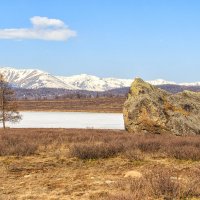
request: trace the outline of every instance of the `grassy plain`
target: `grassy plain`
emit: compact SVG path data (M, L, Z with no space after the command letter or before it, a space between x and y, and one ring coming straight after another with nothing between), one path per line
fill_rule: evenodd
M0 200L94 200L114 200L169 199L200 199L200 136L188 137L164 136L156 135L133 135L124 131L85 129L7 129L4 132L1 128L0 133Z
M110 98L106 97L101 97L97 98L89 98L77 99L53 100L36 100L38 101L24 100L18 101L18 107L20 111L52 111L71 112L71 111L78 112L76 111L83 112L102 112L121 113L122 111L123 104L126 98L122 97L114 97Z

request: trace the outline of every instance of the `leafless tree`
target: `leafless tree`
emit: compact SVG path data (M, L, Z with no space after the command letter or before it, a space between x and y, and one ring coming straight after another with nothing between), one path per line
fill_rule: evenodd
M0 122L4 123L3 124L3 126L4 130L6 126L5 125L6 121L14 122L12 123L18 122L21 120L21 116L17 110L17 104L15 100L15 95L14 90L10 87L9 83L4 80L3 75L0 74Z

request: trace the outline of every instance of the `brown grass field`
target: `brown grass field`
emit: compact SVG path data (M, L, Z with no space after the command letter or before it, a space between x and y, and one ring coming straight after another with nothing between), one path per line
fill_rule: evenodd
M0 200L104 200L132 200L161 199L165 200L180 199L200 199L200 136L188 137L150 135L137 135L130 134L124 131L85 129L7 129L4 132L1 128L0 133Z
M55 100L45 100L29 101L31 100L18 101L18 107L20 111L52 111L71 112L71 111L78 112L76 111L85 112L102 112L121 113L122 111L123 104L126 98L122 97L117 97L109 98L105 97L101 97L99 98L95 98L79 99L75 99Z

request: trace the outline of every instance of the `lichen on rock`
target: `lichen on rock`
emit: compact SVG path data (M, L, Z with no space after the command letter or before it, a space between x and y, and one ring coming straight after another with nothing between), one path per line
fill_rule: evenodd
M146 133L163 134L167 133L178 135L193 135L200 134L200 93L185 91L181 93L176 94L172 94L160 89L155 87L139 78L136 78L132 84L126 102L125 102L123 111L124 117L125 127L128 132L135 133Z

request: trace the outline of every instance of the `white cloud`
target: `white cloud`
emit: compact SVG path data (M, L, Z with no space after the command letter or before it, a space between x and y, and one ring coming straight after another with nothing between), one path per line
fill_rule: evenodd
M58 19L50 19L46 17L35 16L30 19L31 22L33 26L32 28L28 28L8 29L0 29L0 39L17 39L21 40L26 39L35 39L46 40L63 41L76 36L76 32L68 28L64 23L64 22Z
M63 27L65 26L64 22L58 19L50 19L46 17L35 16L30 19L33 25L37 27L39 26L44 27L52 26L57 27Z

